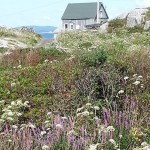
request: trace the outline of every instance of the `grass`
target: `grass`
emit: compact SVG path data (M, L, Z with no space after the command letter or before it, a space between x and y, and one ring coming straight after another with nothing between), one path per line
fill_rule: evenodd
M107 149L111 150L120 149L134 150L139 149L143 150L150 146L150 134L149 130L150 120L150 94L149 90L150 88L149 33L145 31L141 33L136 31L129 33L127 29L119 29L111 33L103 34L96 32L65 32L48 49L38 48L16 49L9 54L2 56L0 64L1 71L0 78L0 122L1 126L0 133L0 149L18 149L18 147L22 149L34 150L47 149L56 150L60 149L65 150L93 150Z

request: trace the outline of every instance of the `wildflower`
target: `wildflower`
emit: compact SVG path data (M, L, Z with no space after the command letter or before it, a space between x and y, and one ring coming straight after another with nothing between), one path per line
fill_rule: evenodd
M46 145L43 145L42 148L42 150L45 150L50 148Z
M85 108L83 107L79 108L78 107L77 112L79 112Z
M23 115L21 114L23 113L19 113L18 111L17 115L18 117Z
M13 106L17 105L16 104L15 101L12 101L11 104Z
M12 84L11 82L11 87L15 87L16 85L16 83L14 81Z
M47 115L51 115L52 113L53 112L48 112Z
M87 103L86 106L90 107L92 104L91 103Z
M6 107L9 109L10 109L13 107L11 106Z
M141 145L143 147L148 146L148 143L146 142L142 142Z
M13 121L13 118L11 117L7 117L7 120L12 121Z
M20 100L18 100L17 103L18 106L21 106L22 105L22 101Z
M133 77L136 77L137 75L138 74L134 74Z
M87 111L85 111L83 112L82 113L83 116L88 116L89 114L89 112Z
M64 127L60 124L56 124L56 128L62 129L60 128Z
M94 106L95 111L96 110L97 110L101 109L97 106Z
M67 120L68 118L64 116L65 117L61 117L62 120Z
M74 130L70 130L67 134L68 135L77 135L77 134Z
M99 119L96 115L93 119L98 120Z
M140 75L141 76L136 77L140 79L144 77Z
M41 133L40 133L42 136L46 134L46 131L41 131Z
M5 100L1 100L0 103L1 104L5 103Z
M49 123L48 119L47 121L46 119L45 124Z
M108 126L107 129L109 131L115 131L115 128L112 126Z
M125 81L129 79L128 75L127 77L126 75L124 78Z
M15 125L12 125L13 130L14 129L17 129L19 127Z
M29 101L25 101L23 105L26 107L30 106L28 105L29 103Z
M119 94L123 94L124 92L124 90L121 90L117 93Z
M47 59L43 61L46 63L50 61Z
M30 124L29 122L28 127L32 128L36 128L36 126L31 123Z
M8 142L12 142L11 138L10 140L9 138Z
M5 121L2 119L0 119L0 123L3 122Z
M136 85L140 84L140 80L139 82L138 80L133 83L135 85Z
M14 115L13 112L12 113L11 111L7 113L8 117L9 115L10 117Z
M110 140L108 141L114 145L116 145L116 143L114 139L108 139Z
M20 65L18 65L17 68L22 68L22 66Z
M81 113L77 113L77 117L81 116L83 114Z
M119 136L120 139L123 137L121 133Z
M90 145L89 149L87 150L96 150L98 145L100 144L98 143L96 144L94 144Z

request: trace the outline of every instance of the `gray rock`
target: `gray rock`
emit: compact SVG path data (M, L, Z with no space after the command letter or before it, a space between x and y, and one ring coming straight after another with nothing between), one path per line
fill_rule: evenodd
M127 16L126 15L127 21L127 27L129 27L142 26L145 22L145 18L144 20L145 15L148 10L149 9L140 8L142 9L134 9L133 11L129 12Z
M146 30L150 29L150 21L146 21L144 26L144 30Z

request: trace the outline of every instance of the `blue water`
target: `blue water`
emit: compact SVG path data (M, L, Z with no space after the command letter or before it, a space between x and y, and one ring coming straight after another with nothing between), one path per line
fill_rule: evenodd
M49 39L53 39L54 38L54 34L52 33L43 33L40 35L44 38Z

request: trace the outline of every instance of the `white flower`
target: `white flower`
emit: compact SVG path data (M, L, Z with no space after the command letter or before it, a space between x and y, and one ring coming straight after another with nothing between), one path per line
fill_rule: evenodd
M87 150L96 150L98 145L100 144L98 143L96 144L94 144L90 145L89 149Z
M144 77L140 75L141 76L136 77L140 79Z
M136 85L140 84L140 80L139 82L138 80L133 83L135 85Z
M29 101L25 101L23 105L26 107L30 106L28 105L29 103Z
M89 112L87 111L85 111L83 112L82 113L83 116L88 116L89 114Z
M11 87L15 87L16 85L16 83L14 81L12 84L11 82Z
M117 93L119 94L123 94L124 92L124 90L121 90Z
M16 104L15 101L12 101L11 104L13 106L17 105Z
M97 110L101 109L97 106L92 107L96 110Z
M11 111L6 114L10 117L14 115L13 112L11 112Z
M46 131L41 131L41 133L40 133L42 136L46 134Z
M9 105L7 108L10 109L13 107Z
M46 63L50 61L47 59L43 61Z
M96 115L93 119L98 120L99 119Z
M138 74L134 74L133 77L136 77L137 75Z
M1 100L0 103L1 104L5 103L5 100Z
M19 113L18 111L17 115L18 117L23 115L21 114L23 113Z
M77 112L79 112L85 108L83 107L79 108L78 107Z
M92 104L91 103L87 103L86 106L90 107Z
M42 148L42 150L45 150L50 148L46 145L43 145Z
M12 125L13 130L14 129L17 129L19 127L15 125Z
M62 129L60 128L64 127L60 124L56 124L56 128Z
M116 145L116 143L114 139L108 139L110 140L108 141L114 145Z
M143 147L148 146L148 143L146 142L142 142L141 145Z
M47 115L51 115L52 113L53 112L48 112Z
M121 133L119 136L120 139L123 137Z
M36 128L36 126L31 123L30 124L29 122L28 127L32 128Z
M64 116L65 117L61 117L62 120L67 120L68 118Z
M17 68L22 68L22 66L20 65L18 65Z
M112 126L108 126L107 129L109 131L115 131L115 128Z
M126 75L124 78L125 81L129 79L128 75L127 77Z
M11 117L7 117L7 120L12 121L13 121L13 118Z
M47 121L46 119L45 124L49 123L48 119Z
M10 140L9 138L8 142L12 142L11 138Z
M81 116L83 114L81 113L77 113L77 117Z
M22 104L23 104L21 100L18 100L17 103L18 106L22 106Z
M77 134L74 130L70 130L67 134L68 135L77 135Z
M0 119L0 123L3 122L5 121L2 119Z

